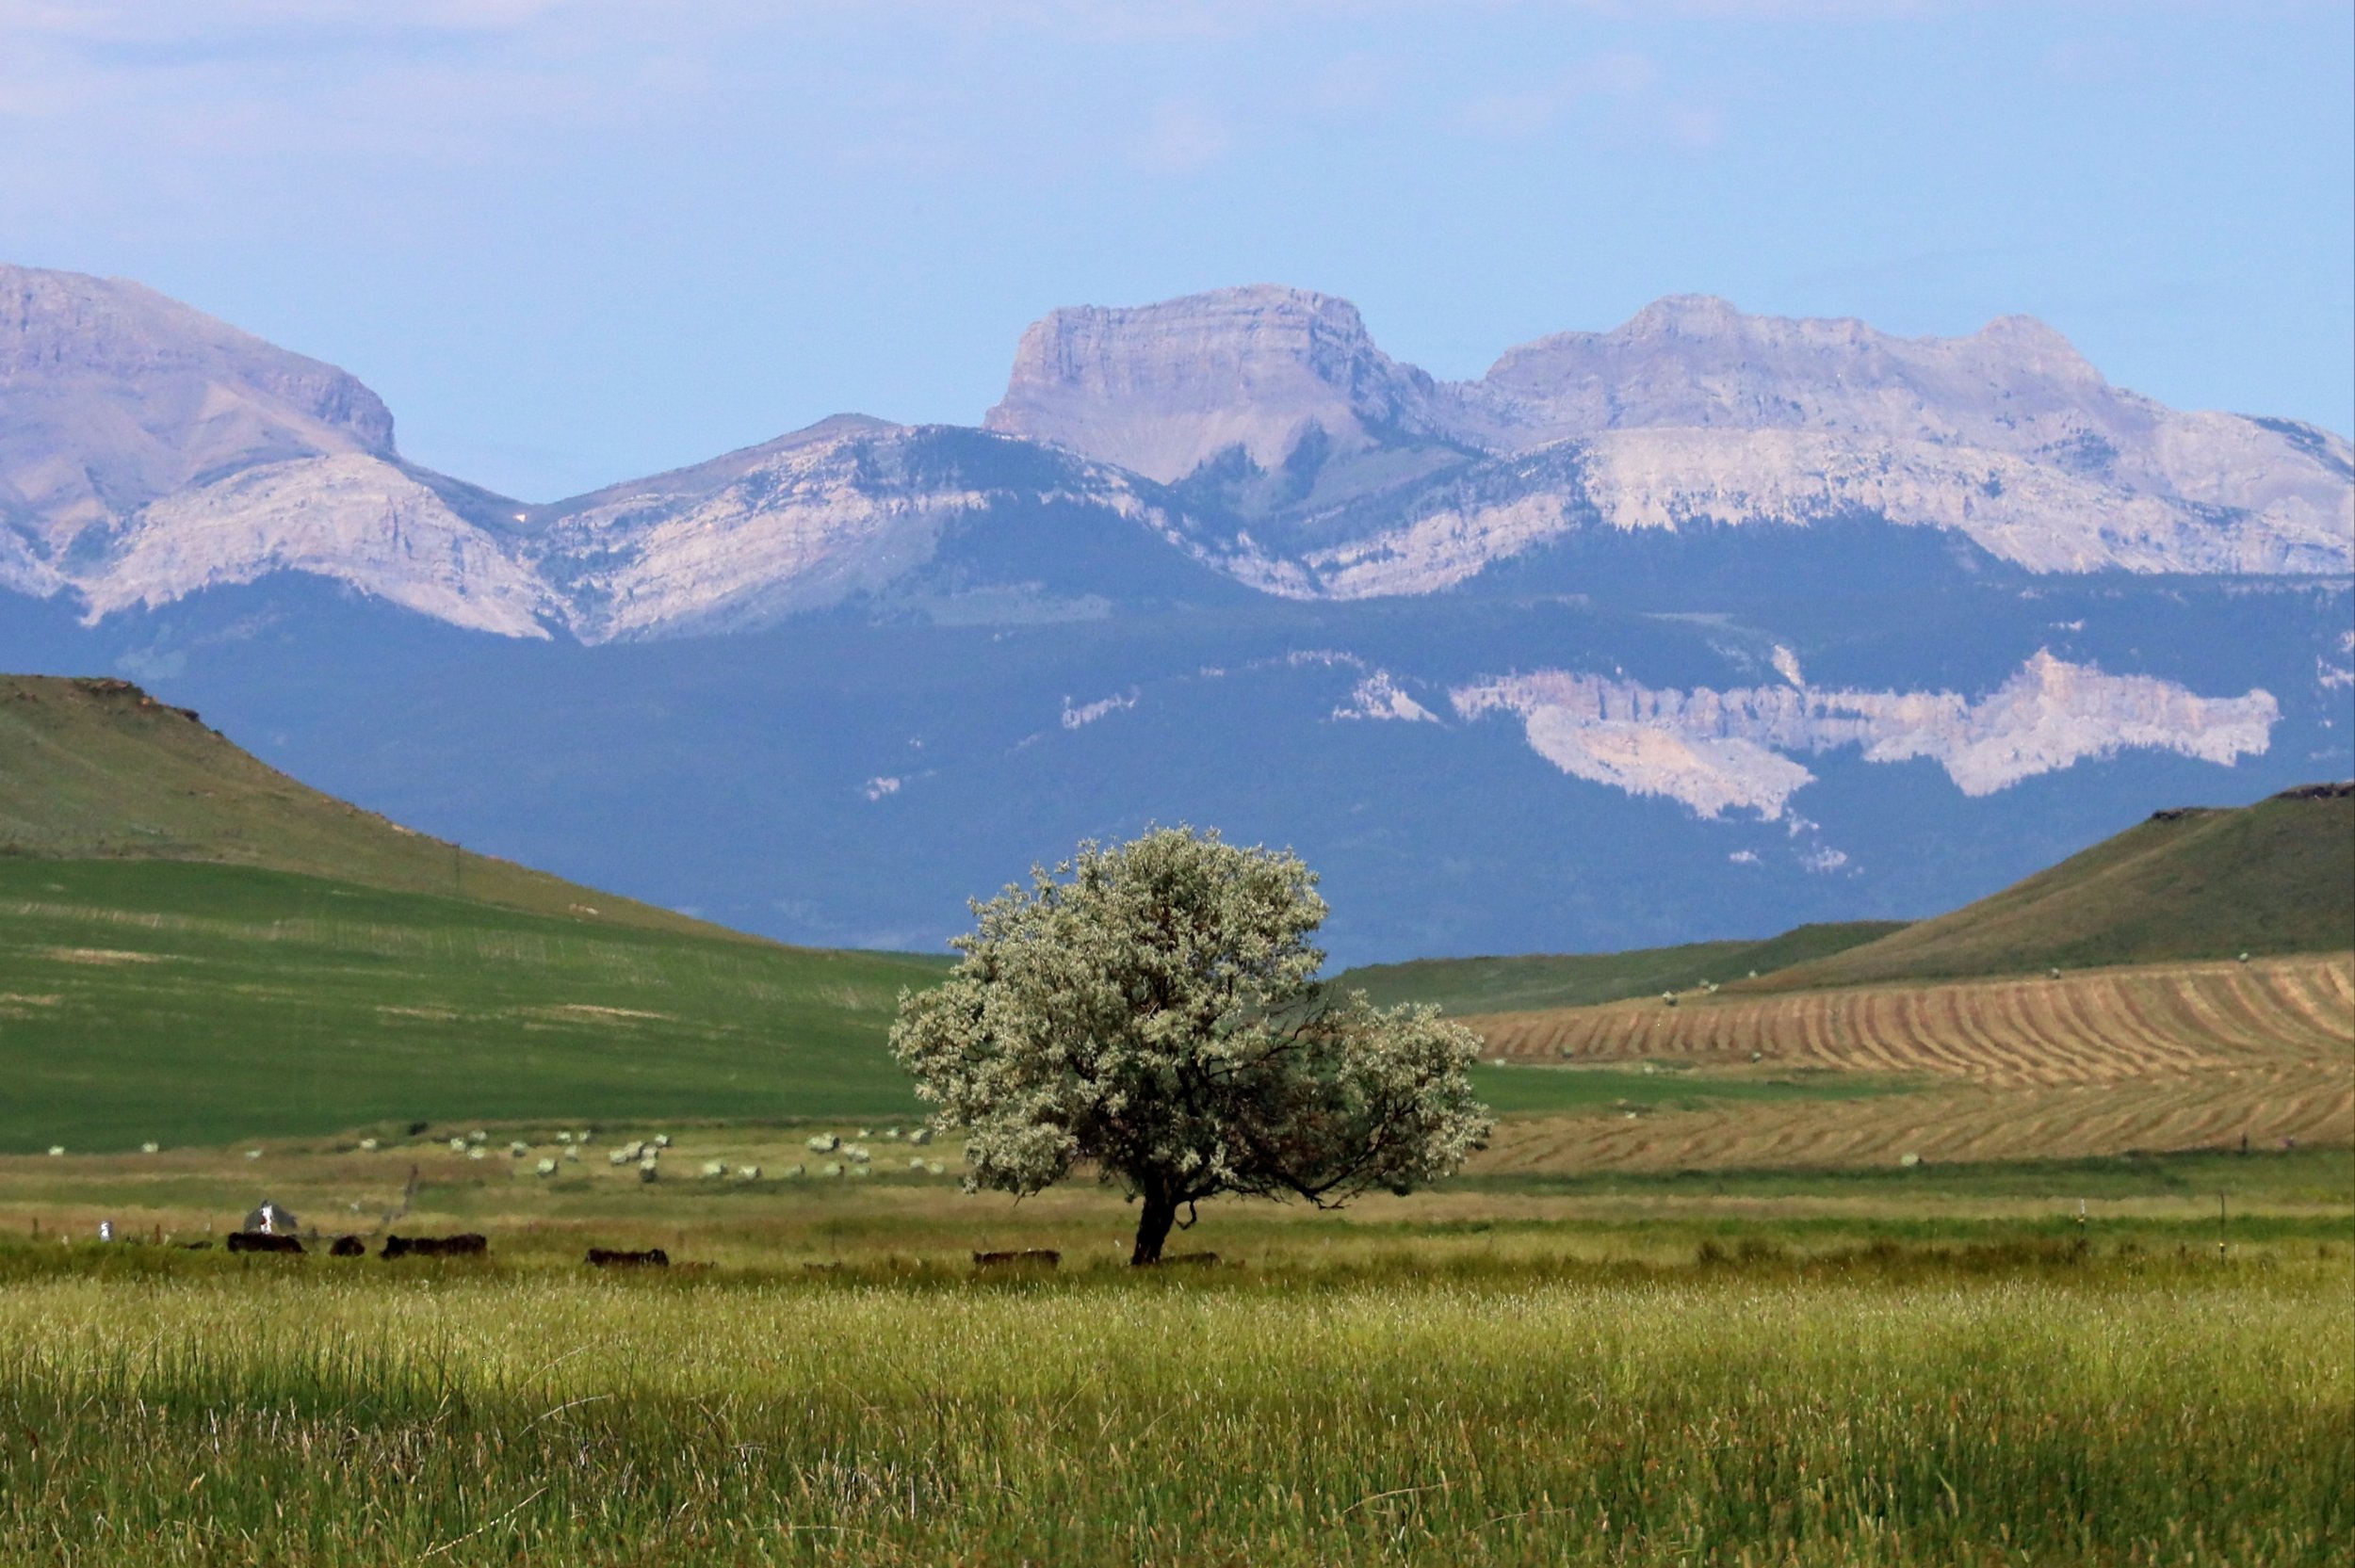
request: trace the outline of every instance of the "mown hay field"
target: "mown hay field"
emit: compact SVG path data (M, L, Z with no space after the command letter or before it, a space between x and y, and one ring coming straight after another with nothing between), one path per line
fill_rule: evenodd
M1336 1274L1097 1274L1012 1283L871 1274L712 1280L592 1278L285 1260L95 1274L60 1253L0 1249L0 1560L23 1564L745 1563L2318 1563L2336 1560L2355 1522L2355 1350L2344 1331L2349 1268L2345 1245L2227 1263L2018 1248L1932 1257L1885 1250L1813 1261Z
M1499 1059L1545 1072L1648 1063L1659 1071L1788 1082L1855 1074L1909 1080L1915 1091L1800 1103L1695 1107L1665 1113L1632 1105L1616 1117L1519 1118L1500 1130L1490 1167L1510 1170L1683 1169L1873 1164L1905 1159L1957 1161L2082 1157L2126 1152L2355 1141L2355 956L2325 955L2217 963L2131 966L2051 977L1880 986L1783 995L1683 993L1672 1008L1661 1000L1471 1019Z

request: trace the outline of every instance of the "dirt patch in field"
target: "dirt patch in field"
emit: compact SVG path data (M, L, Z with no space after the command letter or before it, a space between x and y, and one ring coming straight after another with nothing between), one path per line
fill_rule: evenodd
M562 1020L618 1024L646 1021L670 1022L673 1016L659 1012L587 1004L560 1004L552 1006L521 1010L526 1015Z
M75 947L50 947L39 949L40 955L54 962L100 966L155 963L165 962L163 955L117 950Z

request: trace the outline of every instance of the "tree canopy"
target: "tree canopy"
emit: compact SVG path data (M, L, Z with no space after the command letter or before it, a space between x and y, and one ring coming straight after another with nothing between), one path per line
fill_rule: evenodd
M1479 1038L1425 1005L1375 1010L1359 992L1340 993L1317 980L1325 957L1311 942L1328 911L1310 870L1292 853L1226 845L1216 833L1161 829L1122 846L1082 845L1073 859L973 907L979 925L953 945L965 955L946 985L902 997L892 1047L944 1126L966 1134L968 1186L1035 1194L1084 1164L1143 1204L1132 1263L1156 1263L1180 1212L1221 1193L1298 1199L1332 1207L1376 1187L1403 1191L1454 1171L1491 1125L1467 1077Z

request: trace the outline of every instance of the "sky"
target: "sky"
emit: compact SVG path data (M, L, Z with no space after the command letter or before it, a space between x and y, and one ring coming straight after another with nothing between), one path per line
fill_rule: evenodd
M836 412L972 424L998 396L1021 327L1058 304L1132 304L1238 283L1286 283L1351 299L1388 351L1446 379L1477 376L1504 348L1556 330L1609 328L1664 293L1712 292L1755 313L1856 316L1901 334L1963 334L2004 314L2033 314L2062 331L2114 380L2172 403L2355 425L2355 8L2343 1L1557 0L0 0L0 261L135 278L267 338L352 370L387 398L410 458L532 502L761 442Z

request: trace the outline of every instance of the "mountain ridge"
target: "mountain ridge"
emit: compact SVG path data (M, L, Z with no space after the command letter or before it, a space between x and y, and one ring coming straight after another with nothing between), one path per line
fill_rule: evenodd
M1555 540L1719 525L1804 526L1856 513L1957 534L2031 572L2341 575L2355 571L2355 469L2346 439L2295 422L2176 412L2111 386L2051 328L2008 316L1963 338L1896 339L1856 321L1753 317L1707 296L1668 297L1605 332L1559 332L1505 350L1478 381L1442 382L1383 353L1348 300L1273 284L1226 289L1140 307L1052 311L1022 334L1006 395L975 429L843 415L718 458L546 504L519 503L409 463L395 448L391 412L357 380L127 283L0 267L0 590L75 596L92 620L290 571L327 576L446 622L509 637L597 640L724 634L881 592L929 561L954 519L1066 505L1177 551L1254 590L1307 600L1425 595L1463 587Z

